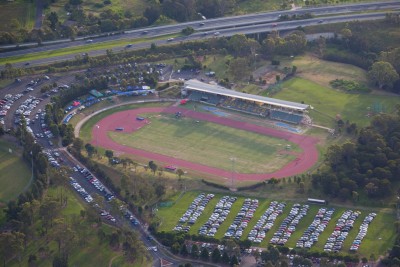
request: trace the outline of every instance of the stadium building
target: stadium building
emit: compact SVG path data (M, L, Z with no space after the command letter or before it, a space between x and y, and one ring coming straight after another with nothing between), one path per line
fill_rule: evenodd
M193 79L185 82L185 83L181 91L182 96L190 100L204 103L221 107L228 109L235 110L275 120L296 124L302 123L306 124L310 124L310 119L307 115L310 105L276 99L255 95L239 92L216 85L206 83Z

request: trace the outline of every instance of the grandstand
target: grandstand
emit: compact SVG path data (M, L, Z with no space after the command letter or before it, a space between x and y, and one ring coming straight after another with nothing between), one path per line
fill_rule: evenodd
M301 123L305 117L309 105L299 103L276 99L234 91L217 85L213 85L205 83L193 79L185 82L184 86L181 91L182 96L194 101L222 107L228 109L241 111L246 113L295 124Z

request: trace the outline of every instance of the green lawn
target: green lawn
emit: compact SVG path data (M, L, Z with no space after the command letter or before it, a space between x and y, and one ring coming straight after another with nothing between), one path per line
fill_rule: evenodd
M23 0L16 0L12 1L0 1L0 31L9 31L16 30L19 28L27 29L28 31L32 29L34 25L35 18L36 12L36 7L33 1ZM14 18L18 21L18 25L13 25L15 24L11 22Z
M295 155L284 154L285 146L290 145L296 150L297 146L293 143L284 140L233 128L213 123L202 121L198 123L194 120L190 118L184 118L177 120L173 115L167 114L141 114L145 117L150 117L151 124L144 126L139 130L129 134L117 132L109 132L109 136L117 143L132 147L194 162L227 170L232 170L232 162L228 159L233 155L236 159L234 170L240 173L266 173L275 171L294 159Z
M24 189L28 184L30 180L31 176L31 170L27 163L23 160L21 158L17 149L14 144L10 144L3 139L0 139L0 201L6 202L17 197ZM10 147L13 153L9 153L9 149Z
M393 211L388 209L382 210L362 209L361 214L355 222L354 227L345 241L342 251L346 255L349 251L350 246L358 232L359 227L366 215L372 211L377 213L378 215L370 225L367 236L364 239L360 247L359 254L368 258L373 253L376 255L384 255L389 248L393 245L396 235L394 227L395 217ZM177 224L179 219L184 213L190 205L194 198L202 192L196 191L186 192L184 196L169 207L159 207L157 215L162 221L159 231L172 231L172 228ZM316 205L310 205L310 208L306 216L301 219L296 230L289 239L285 246L293 247L313 220L318 210L322 206ZM311 251L322 251L325 244L328 238L333 231L337 220L347 208L341 207L335 207L335 211L330 222L325 230L319 237L319 239L311 249ZM191 228L189 234L197 234L199 229L208 219L214 209L215 205L224 194L217 193L213 199L209 202L204 211L197 221ZM222 239L226 231L236 216L242 205L245 197L239 196L227 218L221 226L216 234L215 238ZM281 215L279 216L261 244L255 246L267 247L272 236L278 229L282 221L286 218L295 202L291 201L285 201L287 204ZM268 207L271 201L270 199L258 198L260 202L253 218L249 223L242 236L242 240L246 239L248 234L260 217Z
M350 94L324 87L311 81L300 78L294 78L282 83L282 90L273 96L275 98L298 102L304 101L306 104L310 104L314 109L310 111L310 115L314 123L329 127L333 127L335 115L340 114L342 120L346 121L355 122L359 127L368 125L371 119L366 115L376 107L382 106L384 111L389 113L393 111L395 105L399 102L400 98L398 97L369 94Z
M320 59L314 56L309 54L294 57L293 59L288 57L278 57L281 63L280 68L287 67L297 66L297 70L296 75L303 78L314 82L319 84L323 86L330 87L329 82L336 79L340 79L356 81L361 83L367 85L368 81L367 80L366 71L358 67L352 65L328 61Z

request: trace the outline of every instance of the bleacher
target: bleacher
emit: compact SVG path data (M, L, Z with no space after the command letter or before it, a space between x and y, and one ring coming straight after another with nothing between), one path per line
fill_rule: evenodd
M196 91L192 91L189 97L190 100L200 102L204 102L213 105L218 105L222 100L223 102L223 97L213 94L204 93Z
M268 112L268 108L264 105L260 105L254 102L240 99L227 98L225 101L221 102L221 106L226 108L240 111L256 115L267 116Z
M276 120L283 121L291 123L298 124L302 121L303 117L302 115L293 113L289 113L284 111L278 110L270 110L270 118Z

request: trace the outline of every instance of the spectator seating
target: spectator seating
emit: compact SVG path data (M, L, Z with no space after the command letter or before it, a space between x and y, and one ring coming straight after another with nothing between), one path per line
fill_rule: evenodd
M283 121L291 123L298 124L302 121L303 117L302 115L293 113L289 113L284 111L278 110L270 110L270 117L271 119Z

